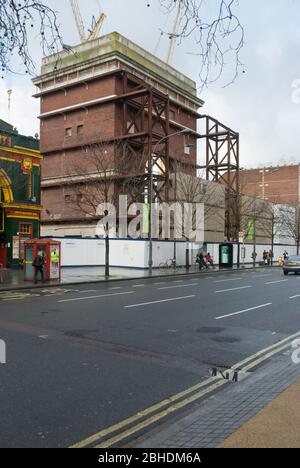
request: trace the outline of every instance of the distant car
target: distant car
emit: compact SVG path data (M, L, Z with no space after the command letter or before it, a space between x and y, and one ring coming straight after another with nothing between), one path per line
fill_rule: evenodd
M297 274L300 273L300 256L290 256L285 262L283 266L283 269L284 275L288 275L290 272L293 273Z

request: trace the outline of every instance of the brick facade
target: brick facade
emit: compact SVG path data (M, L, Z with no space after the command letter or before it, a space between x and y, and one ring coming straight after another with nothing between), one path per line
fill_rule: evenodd
M291 166L261 168L246 170L242 170L240 176L241 191L247 195L265 199L277 204L289 204L296 207L300 204L299 193L299 165L293 165Z
M169 134L174 133L186 128L192 130L189 136L178 135L170 139L170 156L171 164L175 157L180 162L196 166L198 109L203 103L197 97L196 84L186 77L118 34L114 33L74 48L75 53L62 52L60 62L52 56L44 59L41 75L33 81L39 89L36 95L41 101L41 151L44 156L42 188L42 203L45 208L42 215L43 224L67 224L86 222L76 205L69 200L76 197L76 187L71 188L72 182L70 175L75 172L75 166L80 167L81 174L90 175L85 184L94 184L91 178L95 173L95 164L84 154L91 145L118 139L124 130L124 111L123 100L118 98L124 93L120 71L129 72L143 83L170 99L170 109L169 113L170 127ZM134 103L128 104L128 115L135 112ZM116 154L113 150L111 155L113 168ZM131 128L130 133L138 133L137 129ZM143 119L147 121L148 116L144 114ZM141 119L139 125L144 126Z

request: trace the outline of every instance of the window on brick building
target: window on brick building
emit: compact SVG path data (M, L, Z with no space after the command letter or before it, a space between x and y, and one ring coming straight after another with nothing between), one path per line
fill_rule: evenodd
M133 134L137 132L136 125L130 121L128 121L127 124L127 130L129 134Z
M32 229L32 224L28 223L20 223L19 230L20 234L23 235L31 235Z
M169 115L170 120L175 121L176 119L176 114L174 110L170 110Z
M79 137L83 135L84 126L82 125L78 125L77 128L77 136Z
M189 135L184 135L184 154L186 155L190 155L191 153L191 149L192 145L190 143Z
M72 135L72 128L68 127L70 128L66 128L65 131L65 138L70 138Z
M71 201L71 195L67 194L66 196L65 194L65 201L66 203L70 203Z

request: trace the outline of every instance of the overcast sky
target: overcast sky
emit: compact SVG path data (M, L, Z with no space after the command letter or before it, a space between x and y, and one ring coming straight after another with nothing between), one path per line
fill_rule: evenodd
M223 88L222 83L218 83L203 91L200 96L206 102L202 112L213 116L240 133L241 143L241 164L246 167L254 167L260 164L300 161L298 138L300 131L300 98L300 94L292 85L300 87L300 0L238 0L236 10L245 29L246 41L241 57L247 73L241 75L232 86ZM159 29L170 30L174 21L174 16L167 17L159 7L158 0L101 0L101 6L107 16L102 33L117 31L154 53L160 34ZM8 120L7 89L13 90L10 120L21 133L33 135L39 131L39 103L32 96L34 89L28 76L11 75L0 81L0 118ZM199 83L198 75L199 71L198 58L190 54L197 51L195 43L191 39L175 48L174 66ZM57 11L65 43L74 44L79 42L74 20L68 0L46 0L47 3ZM87 27L91 24L92 15L98 16L99 2L95 0L79 0ZM163 36L157 54L162 59L166 58L169 39ZM41 58L38 37L32 44L33 55L39 69Z

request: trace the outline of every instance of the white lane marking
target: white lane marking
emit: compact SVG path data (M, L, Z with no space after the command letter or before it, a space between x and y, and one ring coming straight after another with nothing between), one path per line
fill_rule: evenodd
M250 286L246 286L235 288L227 289L223 290L215 291L216 294L221 293L227 292L240 290L245 289L251 288L254 286L252 286L248 285Z
M131 286L134 288L146 287L145 286L145 284L140 284L136 285Z
M265 283L265 285L277 284L279 283L286 282L289 280L285 279L283 280L279 280Z
M163 290L179 288L188 287L198 286L198 283L189 283L191 284L186 284L174 286L170 286L158 288L158 290Z
M271 304L273 303L268 303L266 304L265 304L254 307L240 311L233 313L222 316L217 317L214 319L218 320L233 316L241 314L243 314L250 311L259 309L273 305Z
M256 274L250 275L255 278L260 278L269 276L273 276L273 274L271 273L267 274Z
M91 296L80 298L67 299L58 301L60 303L77 301L81 301L86 300L95 299L99 298L116 296L132 294L134 293L133 291L129 291L129 292L116 293L112 294L106 294L94 296Z
M288 299L292 299L299 298L300 296L300 295L294 295L296 296L292 296Z
M196 295L191 295L187 296L179 297L167 299L156 301L144 303L136 304L132 305L124 306L124 308L132 308L139 307L156 304L162 303L175 301L187 299L196 297Z
M173 283L183 283L183 280L176 280L178 281L173 281Z
M121 287L113 287L109 288L109 290L119 290L123 288Z
M229 282L234 281L238 281L245 278L241 277L236 277L238 278L234 278L221 280L213 281L216 283Z

